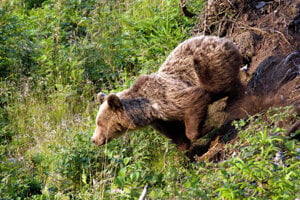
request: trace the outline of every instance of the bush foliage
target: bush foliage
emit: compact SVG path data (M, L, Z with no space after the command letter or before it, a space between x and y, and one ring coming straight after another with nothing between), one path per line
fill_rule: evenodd
M296 118L300 116L291 116L290 107L271 111L264 116L257 115L246 121L235 122L236 127L240 130L238 142L228 147L228 158L222 163L204 162L190 163L169 140L159 135L150 128L130 133L102 147L95 147L90 143L97 107L94 97L98 91L119 91L131 85L137 75L154 72L174 47L180 42L189 37L189 32L194 24L194 19L187 19L181 14L177 0L142 0L138 1L128 0L115 1L101 0L57 0L0 1L0 177L0 199L137 199L145 186L148 186L147 198L152 199L292 199L299 198L300 182L299 141L281 135L286 131L280 128L278 122L288 118ZM191 0L188 5L195 12L201 12L203 0Z

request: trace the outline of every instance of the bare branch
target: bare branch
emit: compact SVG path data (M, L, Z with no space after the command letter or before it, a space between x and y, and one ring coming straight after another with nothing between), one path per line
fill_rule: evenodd
M192 13L187 10L186 3L187 3L186 0L180 0L180 6L182 13L183 11L184 16L191 18L195 16L197 15L193 13Z

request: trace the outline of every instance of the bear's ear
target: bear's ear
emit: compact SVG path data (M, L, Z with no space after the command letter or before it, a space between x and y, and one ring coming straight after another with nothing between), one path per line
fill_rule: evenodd
M104 94L106 93L100 92L97 94L97 99L100 104L102 104L106 95Z
M120 99L116 94L112 93L113 94L109 94L107 97L107 102L110 108L115 111L122 109L123 107Z

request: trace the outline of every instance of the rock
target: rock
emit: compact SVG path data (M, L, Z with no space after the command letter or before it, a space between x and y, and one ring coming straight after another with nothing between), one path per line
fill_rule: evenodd
M259 38L259 36L253 32L249 31L245 32L244 32L236 36L235 41L234 41L239 48L243 57L247 60L251 60L251 59L255 54L255 49L256 43Z
M267 3L263 1L259 1L261 2L258 2L255 4L255 8L258 9L259 9L263 8L266 4Z

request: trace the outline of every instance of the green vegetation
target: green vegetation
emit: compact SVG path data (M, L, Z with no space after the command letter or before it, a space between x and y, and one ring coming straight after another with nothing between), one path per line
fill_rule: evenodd
M248 126L244 129L245 121L235 122L236 127L241 130L239 135L240 139L236 144L227 147L228 159L221 163L189 163L174 145L151 129L130 133L102 147L94 147L89 141L94 129L94 121L98 106L93 97L99 91L119 91L129 86L138 75L155 71L174 47L180 42L189 37L189 32L194 24L194 19L188 19L181 15L177 0L123 0L119 1L99 0L82 1L78 0L15 0L0 2L0 182L0 199L137 199L146 185L148 185L147 197L152 199L294 199L300 196L300 180L299 141L281 135L286 131L279 128L279 123L287 118L296 119L289 107L270 111L265 115L252 117L247 122ZM200 12L203 5L202 0L193 0L189 2L193 12Z

